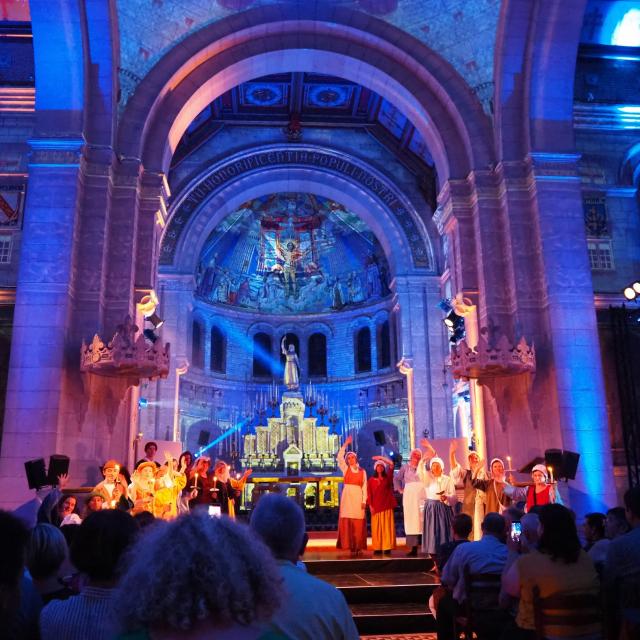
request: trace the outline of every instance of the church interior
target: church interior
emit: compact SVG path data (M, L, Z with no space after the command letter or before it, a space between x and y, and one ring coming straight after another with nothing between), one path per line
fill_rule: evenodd
M32 461L62 459L68 484L81 497L101 482L109 459L132 471L152 442L161 456L224 461L233 477L244 474L235 511L247 519L260 496L281 491L300 505L306 517L314 574L340 573L321 554L338 533L344 479L340 454L346 442L369 478L382 455L397 472L417 448L432 445L449 475L449 445L486 463L499 459L523 483L539 464L577 520L622 504L627 490L640 486L640 6L632 0L11 0L0 7L0 508L20 510L43 484L24 473ZM435 632L425 600L438 580L418 578L431 567L419 560L413 592L385 592L390 601L408 600L414 607L384 624L363 605L348 599L362 635ZM405 536L400 505L395 515L398 537Z

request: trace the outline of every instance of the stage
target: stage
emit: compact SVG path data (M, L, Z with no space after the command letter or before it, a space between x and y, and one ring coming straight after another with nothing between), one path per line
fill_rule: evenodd
M359 633L370 640L374 638L401 638L417 640L429 640L434 637L435 622L426 604L432 592L440 583L433 570L433 561L425 558L408 558L403 538L398 538L398 548L392 551L391 556L374 556L371 550L371 538L368 539L368 549L359 558L351 558L350 553L335 548L337 531L310 532L310 539L303 559L310 573L336 586L344 595L350 607Z

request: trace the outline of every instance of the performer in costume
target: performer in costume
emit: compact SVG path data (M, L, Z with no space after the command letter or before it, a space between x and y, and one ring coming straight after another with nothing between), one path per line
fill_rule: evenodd
M424 517L422 547L423 552L435 556L440 545L452 539L451 524L453 516L453 507L457 501L454 482L451 478L443 473L444 463L440 457L432 457L430 461L428 471L424 459L419 463L418 472L424 485L426 500L424 510Z
M214 472L209 481L209 485L210 505L219 506L223 514L230 515L231 510L235 493L230 480L228 466L226 462L222 460L216 460L214 467Z
M492 512L501 513L511 505L512 500L504 491L506 481L503 461L499 458L492 458L490 465L490 479L483 479L478 477L472 480L472 486L485 492L485 514Z
M178 514L178 502L181 491L186 487L187 480L185 473L185 466L186 464L183 458L183 466L177 470L175 468L177 461L172 457L170 453L165 452L166 463L156 470L154 511L154 515L158 518L169 520L175 518Z
M409 551L408 556L413 557L418 556L418 548L422 543L422 527L423 523L422 510L425 500L424 485L418 471L418 467L423 457L427 465L432 457L436 455L435 450L425 437L420 442L421 449L414 449L407 463L403 464L393 480L393 484L397 492L402 495L402 509L404 517L404 534Z
M282 338L281 345L282 354L286 356L286 362L284 372L284 385L290 390L297 390L299 387L299 361L293 344L289 344L288 351L285 346L285 337Z
M154 514L155 481L156 465L155 461L147 461L141 463L136 469L132 476L132 482L129 488L129 494L130 498L133 502L133 507L131 511L132 515L146 511Z
M371 529L373 553L390 555L392 549L396 548L395 524L394 519L394 509L397 503L393 493L393 462L389 459L382 456L373 456L374 461L374 474L367 482L367 501L371 514Z
M409 461L402 466L394 478L394 489L402 495L404 526L406 544L410 549L408 556L417 556L417 550L421 542L423 521L421 515L421 508L425 499L424 485L418 473L418 467L423 457L422 449L416 448L411 453ZM430 449L432 457L436 453L427 441L423 441Z
M505 484L504 491L514 502L526 501L525 510L528 513L534 506L543 506L547 504L554 503L562 504L559 492L556 491L555 483L548 483L547 468L542 464L537 464L532 469L531 473L533 484L527 484L524 486L515 486L513 480L513 476L510 476L510 483Z
M120 466L115 460L111 459L105 463L102 470L104 479L94 487L93 491L101 494L103 498L103 509L118 508L124 510L129 510L132 506L128 499L128 491L122 475L120 472Z
M337 457L338 466L344 475L343 489L340 501L337 548L342 549L349 549L354 556L359 555L367 545L367 536L365 512L367 497L367 481L365 471L359 467L356 454L352 450L345 455L346 448L352 441L352 437L348 436L338 452Z
M190 511L199 506L210 504L209 483L208 472L209 474L210 458L207 456L199 456L191 468L187 484L190 491L189 496L190 498L188 502Z
M482 536L481 525L484 518L484 493L480 490L475 488L472 483L473 479L487 479L482 461L476 451L470 451L468 455L469 469L463 469L457 461L455 455L457 444L454 440L450 446L450 462L451 468L450 475L454 482L457 489L462 487L462 506L461 511L472 518L473 527L471 536L471 540L480 540Z

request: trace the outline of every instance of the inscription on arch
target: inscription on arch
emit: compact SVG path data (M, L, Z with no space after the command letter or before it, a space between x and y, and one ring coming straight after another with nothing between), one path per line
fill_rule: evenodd
M183 199L172 216L167 232L163 239L160 257L160 265L172 265L181 234L195 212L213 195L232 182L251 173L270 168L293 167L308 167L319 168L331 173L339 175L360 186L375 196L394 217L403 230L411 250L414 267L432 269L431 260L424 241L416 223L408 209L395 192L381 179L362 166L339 154L306 147L292 149L269 149L256 152L246 156L233 158L218 165L190 191L187 197Z

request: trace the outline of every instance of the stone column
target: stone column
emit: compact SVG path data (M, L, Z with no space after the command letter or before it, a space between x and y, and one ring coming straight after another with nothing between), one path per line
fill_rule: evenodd
M25 210L15 309L1 458L0 475L3 485L3 505L17 504L28 497L23 464L25 459L49 456L57 450L61 425L63 376L65 364L68 324L72 309L72 261L77 202L80 196L79 178L81 153L84 139L39 139L30 140L29 185Z
M166 379L159 381L157 388L156 404L147 421L141 425L141 429L145 435L155 433L155 424L159 425L160 435L163 439L167 425L172 435L174 430L174 414L177 386L179 377L177 372L190 362L191 355L189 351L191 328L191 309L195 284L192 275L178 275L174 276L163 276L159 283L158 296L161 304L162 316L165 321L160 330L160 338L163 343L170 342L171 358L169 374ZM183 439L184 434L177 433L179 439Z
M397 276L391 285L396 295L400 313L401 352L400 359L411 363L413 370L413 402L415 422L415 434L416 442L410 443L413 448L422 437L425 430L430 434L434 435L434 421L432 407L431 368L426 305L425 276L410 275L412 276ZM411 378L407 377L407 384L411 383Z
M537 195L538 213L537 218L544 271L549 338L556 384L557 401L558 409L558 428L564 448L581 454L576 480L570 483L571 506L581 515L589 511L601 511L616 504L610 439L590 267L587 250L580 184L577 168L579 155L554 153L531 153L532 183Z

